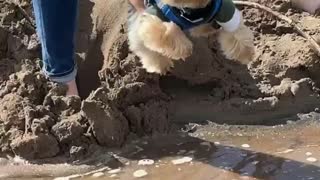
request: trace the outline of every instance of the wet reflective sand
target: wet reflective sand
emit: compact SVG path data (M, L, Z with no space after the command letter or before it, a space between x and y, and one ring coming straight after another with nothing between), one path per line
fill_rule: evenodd
M254 126L222 126L213 124L194 126L194 133L177 133L169 135L157 136L153 138L145 138L133 142L122 149L113 151L114 158L108 165L104 165L97 167L92 167L92 165L99 165L99 163L79 166L49 166L45 165L36 167L28 165L18 166L1 166L0 173L3 177L11 173L10 177L24 177L29 180L32 176L40 178L43 175L41 179L52 179L58 177L65 179L135 179L134 172L138 170L144 170L146 175L140 179L163 180L161 179L188 180L198 179L202 180L213 179L221 180L244 179L279 179L283 180L320 179L320 135L320 123L315 121L307 121L287 125L270 127ZM105 154L100 154L96 159L111 158ZM13 173L21 168L25 170L24 174ZM150 159L142 161L149 165L139 165L139 160ZM98 171L89 172L95 169Z

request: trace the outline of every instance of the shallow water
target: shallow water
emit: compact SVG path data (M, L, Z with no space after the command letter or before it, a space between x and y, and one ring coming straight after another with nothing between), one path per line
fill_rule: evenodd
M279 179L283 180L320 179L320 141L320 123L316 121L302 121L297 123L269 127L261 126L223 126L214 124L200 125L194 125L194 133L179 133L168 135L164 135L151 138L145 138L133 142L122 149L113 151L117 163L113 163L112 167L108 165L100 166L95 168L91 165L73 166L53 165L39 165L41 166L28 165L2 166L0 169L0 175L6 179L10 177L14 178L29 179L33 177L37 177L37 179L52 179L55 177L63 177L67 179L135 179L133 173L138 170L145 170L148 174L141 179L148 179L157 180L163 179L188 180L199 179L204 180L215 179L219 180L244 179ZM185 157L192 158L192 160L178 165L173 164L172 160L176 160ZM138 165L138 161L142 159L151 159L155 162L150 165ZM108 173L109 170L120 168L120 171L115 173ZM103 154L97 159L109 158L109 156ZM17 173L21 167L25 173ZM96 172L91 171L98 168ZM11 176L5 177L6 174Z

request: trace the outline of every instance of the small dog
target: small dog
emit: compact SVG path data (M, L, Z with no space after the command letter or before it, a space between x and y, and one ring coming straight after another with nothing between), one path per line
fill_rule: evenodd
M243 64L247 64L253 59L255 51L253 33L248 27L244 25L241 13L234 5L232 0L150 0L146 2L148 8L144 13L140 14L133 12L132 5L129 11L128 31L129 47L140 59L144 68L150 73L157 73L163 75L167 73L173 66L173 60L184 60L192 54L193 49L193 45L185 33L189 32L192 37L208 36L215 33L219 32L218 40L221 46L222 51L227 58L236 60Z

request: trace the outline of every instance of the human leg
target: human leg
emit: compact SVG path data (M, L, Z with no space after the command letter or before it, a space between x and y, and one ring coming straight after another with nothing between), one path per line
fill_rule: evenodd
M33 0L33 5L35 16L37 28L37 32L41 42L42 48L43 71L47 77L51 80L55 82L67 84L69 88L67 95L78 95L75 79L77 73L76 64L74 57L74 45L75 35L77 20L78 0Z

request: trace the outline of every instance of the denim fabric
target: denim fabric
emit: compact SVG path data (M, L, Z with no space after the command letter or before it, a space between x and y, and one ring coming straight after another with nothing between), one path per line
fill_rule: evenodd
M77 73L76 64L74 56L74 51L75 35L77 23L78 5L78 0L33 0L33 5L37 28L37 32L41 42L42 48L43 70L46 76L53 81L63 83L75 79Z

